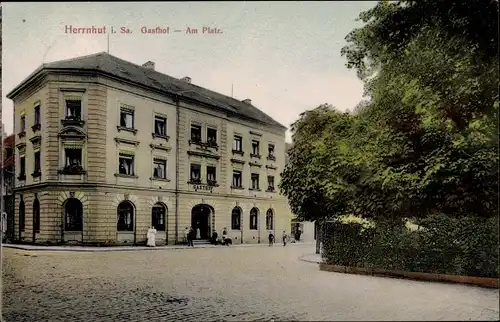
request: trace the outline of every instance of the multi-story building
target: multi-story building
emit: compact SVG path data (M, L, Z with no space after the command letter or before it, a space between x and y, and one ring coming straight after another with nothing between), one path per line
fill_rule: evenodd
M137 65L104 53L44 64L7 95L14 103L16 146L15 158L17 175L16 182L16 239L33 242L69 242L117 244L145 242L148 227L153 226L157 229L157 244L174 243L182 241L186 227L200 228L201 238L206 240L215 230L220 235L224 227L235 243L257 243L267 239L268 230L289 232L291 216L286 200L276 189L285 160L285 127L252 105L250 100L241 101L192 84L189 77L179 79L157 72L153 62Z
M13 135L8 136L3 132L2 149L2 159L0 159L0 169L2 170L3 180L3 186L1 199L3 212L6 214L5 218L2 217L2 227L4 235L4 239L12 240L13 236L14 214L14 177L15 173L14 166L14 148L15 136Z

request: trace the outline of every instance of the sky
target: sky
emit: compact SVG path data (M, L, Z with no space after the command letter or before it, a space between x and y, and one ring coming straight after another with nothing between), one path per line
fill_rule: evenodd
M348 70L340 51L346 43L344 38L352 30L363 25L356 19L362 11L372 8L377 3L365 1L325 2L191 2L64 3L42 2L21 3L3 2L3 39L2 76L3 96L9 92L43 63L108 51L108 36L104 34L85 35L66 33L67 25L75 28L106 27L109 32L112 26L116 33L109 35L109 54L137 64L153 61L157 71L178 78L189 76L195 84L241 100L250 98L254 105L287 127L297 119L300 113L328 102L341 110L353 109L362 98L363 87L354 70ZM3 121L7 133L13 132L13 102L2 96ZM169 34L145 34L140 31L144 27L151 29L158 27L169 28ZM209 33L202 28L218 29L219 33ZM187 33L187 28L198 30L198 34ZM122 26L130 33L119 33ZM290 141L289 130L286 141Z

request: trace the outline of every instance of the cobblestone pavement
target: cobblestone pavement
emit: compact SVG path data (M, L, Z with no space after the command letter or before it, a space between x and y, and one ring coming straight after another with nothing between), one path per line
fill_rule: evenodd
M312 246L276 247L237 247L154 251L102 252L103 253L29 251L10 249L3 249L3 309L4 321L12 322L35 321L202 321L227 320L232 321L301 320L499 320L499 291L469 286L423 282L368 276L342 274L319 271L318 265L297 260L302 254L315 252Z

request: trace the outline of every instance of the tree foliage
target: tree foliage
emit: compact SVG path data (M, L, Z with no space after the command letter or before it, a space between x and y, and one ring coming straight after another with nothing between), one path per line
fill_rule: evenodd
M382 1L372 9L359 14L364 26L349 33L346 38L348 45L341 50L347 61L347 67L355 69L365 84L365 94L370 99L359 104L354 114L341 113L328 104L304 113L292 126L294 144L290 152L290 161L282 175L281 189L288 198L293 212L301 218L311 220L348 214L377 219L415 217L424 217L434 214L457 216L470 215L488 217L496 214L498 207L498 67L498 2L475 0L456 3L442 0L420 0L395 2Z

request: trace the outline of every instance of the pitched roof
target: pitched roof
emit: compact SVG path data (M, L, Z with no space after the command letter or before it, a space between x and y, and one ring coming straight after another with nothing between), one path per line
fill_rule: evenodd
M285 129L287 128L254 106L249 103L242 102L233 98L187 82L124 60L104 52L101 52L96 54L44 64L36 70L24 81L6 96L9 97L20 88L23 84L27 82L42 70L57 70L62 69L66 70L70 69L79 70L98 71L152 88L170 94L174 94L179 93L184 97L219 108L230 113L239 115L275 127Z

